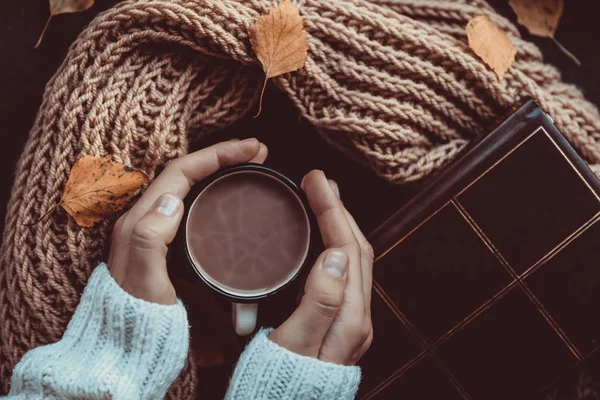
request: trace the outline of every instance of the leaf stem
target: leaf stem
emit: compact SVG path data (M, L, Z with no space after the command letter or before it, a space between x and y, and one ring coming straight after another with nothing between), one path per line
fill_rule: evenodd
M265 78L261 93L259 101L259 108L257 114L253 117L256 118L260 115L260 114L262 110L262 106L263 98L266 87L267 82L269 78L266 74L265 77Z
M578 58L561 44L554 36L550 36L553 41L565 55L567 55L577 66L581 66L581 63Z
M61 200L60 202L55 204L42 215L39 219L32 223L28 223L22 224L25 226L32 226L37 224L47 217L50 213L58 207L62 202Z
M41 42L50 23L52 19L53 15L52 12L47 20L45 25L41 33L37 42L34 47L34 49L37 49L41 43Z

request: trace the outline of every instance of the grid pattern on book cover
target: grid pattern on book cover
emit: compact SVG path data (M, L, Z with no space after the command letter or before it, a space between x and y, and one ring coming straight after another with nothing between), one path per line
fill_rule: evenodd
M431 399L435 398L484 400L532 398L595 350L600 339L600 319L593 317L600 302L600 285L596 265L600 255L600 198L565 154L558 143L543 127L539 127L476 179L377 258L374 268L373 320L375 336L374 344L361 362L364 372L360 395L364 399Z

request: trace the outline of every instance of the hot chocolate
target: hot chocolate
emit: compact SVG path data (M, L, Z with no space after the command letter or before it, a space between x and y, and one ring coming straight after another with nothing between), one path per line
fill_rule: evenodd
M238 171L221 177L209 184L191 204L186 222L186 244L194 267L207 281L228 293L239 296L254 296L270 292L284 285L297 274L307 255L310 238L310 226L308 216L301 200L286 184L274 177L258 171Z

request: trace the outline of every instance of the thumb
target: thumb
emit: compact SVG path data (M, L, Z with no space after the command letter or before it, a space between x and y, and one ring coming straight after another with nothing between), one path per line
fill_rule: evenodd
M320 255L312 269L306 283L304 295L298 308L285 322L270 335L270 339L281 346L298 354L314 357L318 357L322 343L342 304L347 275L348 257L344 252L338 249L329 249Z
M166 258L168 246L176 235L177 229L182 216L183 207L180 199L172 194L163 194L157 199L152 207L133 227L130 239L129 256L129 264L123 288L133 295L148 301L166 304L176 303L175 292L168 276L166 265Z

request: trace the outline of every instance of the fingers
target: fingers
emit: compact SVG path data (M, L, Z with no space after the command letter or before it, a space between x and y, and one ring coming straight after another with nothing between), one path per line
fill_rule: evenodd
M148 301L164 304L173 304L175 300L175 295L167 273L166 262L167 247L174 238L183 213L183 206L181 201L178 197L171 194L163 194L155 202L149 211L134 225L132 229L129 247L128 265L124 277L118 276L120 268L116 268L117 276L112 275L130 294Z
M348 272L349 257L339 249L330 249L320 255L310 273L305 286L305 293L299 306L293 314L278 328L271 334L270 339L276 343L298 354L314 357L318 357L322 343L333 322L337 316L344 299L344 294Z
M363 288L365 303L365 308L369 317L371 313L370 311L372 288L372 276L373 260L374 256L372 247L362 232L352 215L351 215L344 206L345 215L358 242L361 252L361 260ZM335 181L329 178L329 183L336 194L340 197L339 187Z
M316 216L323 241L326 247L342 247L350 245L357 245L356 238L345 216L343 205L329 183L323 172L318 170L313 170L306 175L302 183L302 187L304 190L311 208Z
M373 258L374 259L372 246L365 237L351 214L346 210L346 217L356 236L361 250L361 260L363 289L365 301L365 306L369 316L370 316L370 311L372 288Z
M350 308L364 308L363 281L359 245L345 214L345 208L322 171L314 170L307 174L302 182L302 186L306 194L309 203L316 217L320 232L324 243L327 248L336 248L343 249L349 257L348 281L346 287L346 302Z
M335 193L337 197L341 200L341 196L338 184L337 183L337 182L332 179L328 179L328 181L332 189Z
M148 188L129 212L131 219L136 220L146 213L159 196L165 193L171 193L182 200L186 196L192 185L223 168L247 162L263 162L267 155L267 148L256 139L252 138L240 141L234 140L220 143L187 155L170 163Z
M268 155L268 149L266 145L264 143L260 143L260 148L258 153L255 157L250 160L251 161L249 162L263 164L266 159Z
M363 284L363 289L365 305L365 313L366 317L362 325L362 331L360 336L364 336L367 331L365 340L351 358L350 364L355 364L370 347L373 340L373 331L371 321L371 306L372 284L372 273L374 256L372 247L362 232L352 215L344 208L346 217L360 246L361 254L361 261ZM339 187L334 180L329 179L330 185L336 194L341 198Z
M342 249L349 257L348 274L344 296L344 303L339 313L327 334L323 343L318 357L323 360L340 364L346 364L351 362L358 346L365 341L360 338L363 327L370 327L370 323L364 318L366 314L365 306L360 249L357 239L347 218L345 209L341 201L325 176L322 171L311 171L304 179L302 185L310 205L317 218L317 222L326 247Z

